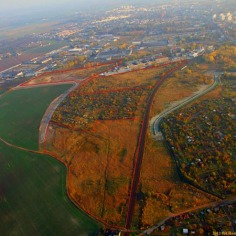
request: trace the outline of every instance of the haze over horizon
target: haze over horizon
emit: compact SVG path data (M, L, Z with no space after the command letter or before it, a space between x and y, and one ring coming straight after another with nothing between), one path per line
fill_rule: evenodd
M38 12L57 10L62 9L60 10L65 10L72 9L76 10L93 9L91 10L98 9L107 8L115 6L118 6L122 4L126 5L133 4L138 4L142 5L149 4L161 3L177 1L177 2L182 0L33 0L35 1L29 0L10 0L6 1L4 0L0 0L0 14L6 16L17 14L23 14L31 11ZM188 2L194 2L194 0L185 0ZM225 1L223 0L219 0L219 2ZM225 0L229 2L233 0ZM205 0L201 0L202 2L207 1Z
M154 4L158 3L175 2L180 2L184 0L33 0L35 1L29 0L13 0L4 1L6 0L0 0L0 17L4 17L23 16L35 14L34 16L40 15L51 15L47 13L55 13L55 15L61 15L69 11L99 10L113 8L111 7L116 7L122 5L127 5L132 4L136 5ZM190 2L194 2L194 0L186 0L184 1ZM225 0L229 2L233 0ZM219 2L224 1L224 0L219 0ZM204 2L206 0L199 0Z
M169 0L149 0L145 1L141 0L89 0L33 0L35 1L29 0L21 0L19 5L19 0L10 0L6 1L0 0L1 6L0 10L0 14L5 16L9 16L17 14L18 15L23 15L32 11L35 12L46 12L54 10L57 11L60 9L66 10L70 9L79 10L88 9L86 10L93 9L98 9L107 8L115 6L133 4L146 4L147 2L151 3L162 2L171 1Z
M35 1L27 0L21 0L19 5L19 0L11 0L7 1L1 2L1 7L0 12L7 11L23 10L27 10L34 9L32 10L42 9L47 10L48 6L50 8L54 8L65 7L65 6L69 7L73 6L75 7L88 8L98 6L103 6L124 3L122 4L127 4L135 2L141 2L138 0L115 0L117 1L112 0L108 1L109 0L98 0L100 1L94 0L78 0L80 1L72 0L33 0Z

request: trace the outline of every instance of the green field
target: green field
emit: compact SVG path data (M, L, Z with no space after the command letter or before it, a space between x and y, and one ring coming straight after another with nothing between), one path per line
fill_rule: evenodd
M70 235L94 235L98 227L89 217L85 215L71 203L66 194L65 177L66 173L66 169L62 164L50 157L46 156L29 153L8 147L0 142L0 229L1 235L20 235L24 236L31 235L61 235L65 236Z
M8 142L12 144L26 148L31 149L38 150L38 131L40 123L44 113L51 102L57 97L68 89L72 85L60 85L58 86L51 86L28 89L17 90L7 93L0 98L0 136Z
M45 155L35 154L10 147L0 142L0 229L1 235L60 235L64 236L71 235L95 235L98 229L98 225L91 219L76 207L73 204L69 199L66 192L66 170L65 166L53 158ZM71 85L64 85L62 86L51 86L38 88L18 90L7 93L0 99L0 136L13 144L27 148L33 149L37 149L38 139L38 130L41 119L48 106L54 98L58 96L68 89Z

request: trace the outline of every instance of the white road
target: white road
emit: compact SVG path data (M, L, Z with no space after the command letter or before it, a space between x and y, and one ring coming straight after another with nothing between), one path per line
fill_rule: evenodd
M46 138L46 135L49 123L53 115L53 114L62 101L67 97L67 95L77 88L79 85L78 83L74 83L74 84L71 88L61 95L55 99L54 100L47 109L41 121L39 131L39 145L45 142Z
M171 107L165 110L151 119L150 124L151 133L152 133L154 137L158 137L162 136L159 127L161 120L171 113L185 106L189 103L193 101L207 93L214 89L220 82L220 75L223 73L216 73L215 71L214 76L214 83L205 89L196 93L189 97L188 97L181 101L181 103L173 107Z

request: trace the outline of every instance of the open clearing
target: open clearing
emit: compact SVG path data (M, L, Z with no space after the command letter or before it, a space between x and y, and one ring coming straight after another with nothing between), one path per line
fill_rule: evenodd
M56 86L35 88L22 90L18 90L7 93L0 98L0 136L8 142L25 148L37 150L38 148L38 131L40 123L44 113L49 105L52 101L54 99L68 89L71 85Z
M67 196L66 191L66 169L62 164L50 157L41 155L27 153L27 152L7 147L0 142L0 220L0 229L1 235L78 235L94 235L98 227L92 220L73 205Z

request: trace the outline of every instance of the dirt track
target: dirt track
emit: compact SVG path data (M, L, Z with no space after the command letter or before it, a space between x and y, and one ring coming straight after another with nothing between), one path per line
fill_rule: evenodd
M185 62L183 62L179 65L168 71L158 80L155 86L153 91L148 100L148 104L146 110L145 116L140 130L138 145L135 154L135 159L136 157L133 173L131 186L130 191L130 195L128 209L125 228L129 230L132 224L133 213L134 211L136 194L139 181L142 163L143 156L145 145L146 135L148 127L149 121L149 117L150 111L153 101L155 95L158 90L167 77L181 67L186 64L186 60Z

